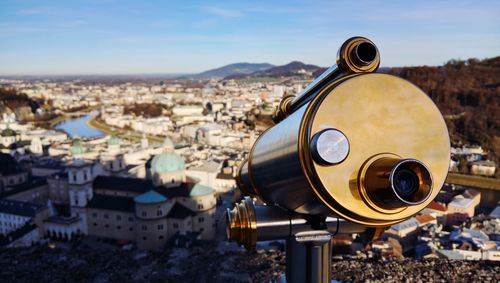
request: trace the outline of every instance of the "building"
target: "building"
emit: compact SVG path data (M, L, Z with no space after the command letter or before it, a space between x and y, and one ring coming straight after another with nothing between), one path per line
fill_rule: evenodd
M42 219L47 216L47 207L43 205L33 203L17 201L16 200L0 199L0 234L6 235L18 229L31 222L41 224Z
M74 159L67 167L66 171L55 174L48 178L49 186L50 204L56 213L43 221L44 233L48 237L70 240L81 235L87 235L116 241L122 243L135 243L139 249L156 250L160 249L174 239L183 238L190 240L201 239L213 239L215 235L215 221L216 203L215 190L198 182L187 175L183 158L174 152L174 143L166 137L162 147L163 151L149 160L147 179L133 178L112 174L108 174L112 168L108 166L107 174L99 175L100 171L95 169L99 164L86 161L82 158L84 149L80 141L75 139L70 150ZM120 144L108 141L108 148ZM108 164L116 164L109 154ZM118 148L114 148L112 153L119 153ZM120 154L115 154L115 158L120 158Z
M471 173L475 175L481 175L490 177L495 175L496 170L496 166L495 162L487 160L480 160L482 161L478 161L472 162L471 167Z
M0 132L0 151L5 152L3 153L8 153L16 148L16 142L19 140L18 135L14 130L10 129L7 124L7 128Z
M94 236L122 241L128 241L135 242L139 249L157 250L166 245L169 240L179 236L200 239L213 239L215 235L215 218L216 205L215 190L207 186L197 183L193 179L186 176L184 160L173 152L173 143L168 139L163 143L167 146L164 152L152 158L150 172L150 179L127 178L114 176L99 176L93 181L94 194L86 208L86 216L88 220L88 234Z
M0 193L8 190L8 186L9 187L21 184L27 181L28 177L27 173L10 154L2 153L0 151Z
M116 135L116 131L115 133L114 129L108 141L107 151L102 154L100 158L101 160L101 164L105 171L105 174L114 176L119 175L124 172L126 168L124 160L124 155L121 151L121 141Z
M464 194L455 196L452 201L448 204L447 209L447 219L446 223L449 225L458 225L464 223L468 219L474 217L475 208L479 205L480 201L480 192L473 190L467 190Z

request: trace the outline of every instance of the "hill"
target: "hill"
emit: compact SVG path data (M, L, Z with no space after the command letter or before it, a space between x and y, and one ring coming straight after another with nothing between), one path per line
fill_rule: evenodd
M225 79L239 79L253 77L272 77L277 78L282 77L301 76L305 76L303 75L309 76L318 70L323 68L313 65L305 64L296 60L285 65L272 67L264 70L260 70L249 74L245 74L235 75L226 76Z
M221 78L234 75L243 75L250 74L255 72L265 70L275 66L267 63L234 63L217 68L205 71L201 73L193 75L185 76L184 78L198 79Z

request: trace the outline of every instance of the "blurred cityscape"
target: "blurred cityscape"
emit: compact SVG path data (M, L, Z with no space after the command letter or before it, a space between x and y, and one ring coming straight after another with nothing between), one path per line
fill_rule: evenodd
M194 76L171 79L149 78L138 79L122 78L7 78L1 80L0 109L0 246L7 248L39 246L57 248L77 245L92 249L105 249L161 252L173 247L183 249L209 244L221 251L242 251L241 247L226 241L224 211L242 197L234 182L235 172L259 134L272 124L270 117L283 95L299 93L322 68L294 62L284 66L250 66L258 69L238 74L210 72ZM449 178L437 198L416 216L388 228L379 239L366 243L358 235L338 236L334 239L334 254L351 258L410 257L500 261L500 183L496 176L495 154L484 150L480 144L453 144ZM258 249L284 250L284 241L259 243Z

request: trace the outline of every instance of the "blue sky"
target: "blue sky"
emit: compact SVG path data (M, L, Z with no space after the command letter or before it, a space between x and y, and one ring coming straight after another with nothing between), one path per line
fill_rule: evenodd
M35 75L60 74L126 74L149 73L184 73L197 72L235 62L268 62L274 64L284 64L294 60L324 66L333 65L338 47L347 38L356 35L366 36L373 40L381 50L382 66L439 65L453 58L482 58L500 55L500 1L432 1L428 0L408 1L172 1L70 0L66 1L0 0L0 74L31 74Z

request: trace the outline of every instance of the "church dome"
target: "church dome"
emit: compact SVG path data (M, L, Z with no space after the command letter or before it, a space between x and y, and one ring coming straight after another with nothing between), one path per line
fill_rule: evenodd
M178 171L185 170L185 163L182 157L177 154L173 152L164 152L164 153L157 155L152 159L151 164L151 173L165 173Z
M172 149L174 148L174 144L170 138L168 137L166 137L163 142L163 146L167 146L172 148Z
M108 145L119 145L121 142L121 140L116 136L111 136L108 141Z
M7 128L2 131L0 135L4 137L9 137L16 136L16 132L13 130L9 128Z
M73 156L80 155L84 154L85 150L80 139L78 138L76 138L73 142L72 147L71 145L70 151Z
M109 139L108 140L108 145L120 145L121 141L118 137L115 129L114 128L111 130L111 134Z
M167 198L157 192L153 190L151 190L147 192L137 196L134 199L135 202L139 204L155 204L164 202L168 200Z
M191 198L192 197L196 197L203 196L215 193L215 190L210 187L199 184L195 184L190 193Z

